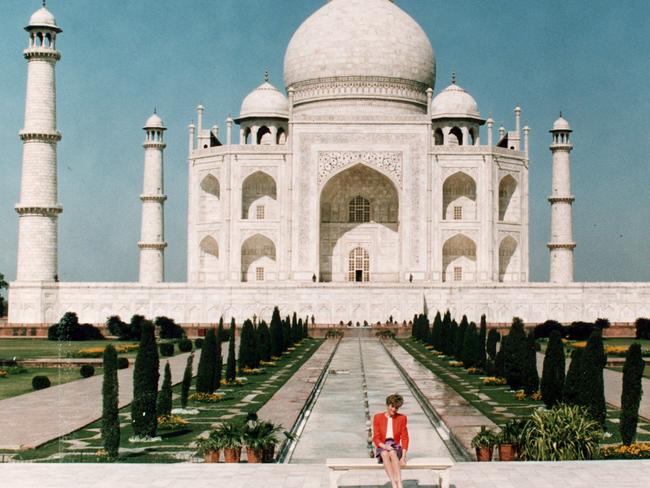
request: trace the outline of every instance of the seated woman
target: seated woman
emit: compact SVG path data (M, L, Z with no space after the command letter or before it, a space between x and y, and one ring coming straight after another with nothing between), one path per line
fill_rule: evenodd
M407 417L397 412L403 404L403 397L398 394L391 394L386 399L386 412L377 413L373 419L373 442L376 448L376 457L379 463L383 464L385 470L391 481L392 488L403 488L401 477L401 467L406 465L406 454L409 444L409 439L407 425Z

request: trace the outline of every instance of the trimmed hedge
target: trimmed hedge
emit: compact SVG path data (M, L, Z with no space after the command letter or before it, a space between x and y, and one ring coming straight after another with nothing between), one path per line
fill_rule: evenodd
M47 388L51 386L51 383L48 377L46 376L41 375L37 375L32 378L32 386L34 390L39 390Z
M127 369L129 366L129 362L128 358L124 357L118 357L117 362L117 368L120 369Z
M94 376L95 372L95 367L89 364L85 364L80 367L80 373L83 378L88 378Z
M638 318L635 322L635 327L636 339L650 339L650 319L646 318Z
M204 341L204 339L202 338L198 338L194 340L194 345L195 349L201 349L203 345Z
M554 320L548 320L543 323L537 325L534 330L535 339L545 338L549 338L553 331L558 331L561 338L565 332L563 326L558 322Z
M192 350L192 341L189 339L184 338L178 341L178 348L180 352L191 352Z
M174 344L172 343L160 343L159 345L160 355L164 357L170 357L174 355Z

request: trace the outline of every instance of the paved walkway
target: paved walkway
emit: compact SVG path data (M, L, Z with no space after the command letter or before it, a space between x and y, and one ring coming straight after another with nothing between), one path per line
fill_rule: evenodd
M376 413L385 410L386 395L397 392L404 396L405 404L402 410L408 417L411 446L409 457L424 457L449 456L449 452L406 385L392 361L377 339L344 338L331 362L328 376L291 458L291 463L324 463L326 458L338 457L365 458L369 457L370 418Z
M322 464L241 465L213 464L138 465L128 464L0 464L0 478L9 481L11 488L114 488L140 488L147 485L162 488L180 487L209 488L224 486L234 488L328 488L328 469ZM456 488L537 488L563 487L568 488L645 488L650 475L650 461L588 461L584 462L542 463L533 462L527 463L512 462L506 463L458 463L451 470L451 485ZM390 487L383 472L377 471L369 473L354 471L341 477L339 486L351 488ZM405 488L431 488L435 486L431 476L417 472L405 472Z
M622 373L605 367L604 372L605 398L607 403L620 408L621 404L622 384ZM642 380L642 389L643 393L639 408L639 415L650 421L650 379L644 377ZM544 355L538 352L537 357L538 372L541 379L543 369L543 363ZM571 360L568 357L566 363L567 371ZM650 366L646 366L648 369Z

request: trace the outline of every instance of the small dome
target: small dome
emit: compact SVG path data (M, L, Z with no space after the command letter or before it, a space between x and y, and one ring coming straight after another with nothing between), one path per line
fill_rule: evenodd
M432 118L465 118L480 119L480 115L477 103L473 97L469 93L454 82L437 95L432 102Z
M284 63L284 79L287 88L301 82L338 77L384 77L418 82L425 87L433 87L435 79L435 61L433 49L427 35L415 20L389 0L331 0L306 20L295 32L287 48Z
M552 131L571 131L568 121L561 116L554 122L553 126Z
M27 28L42 27L47 27L55 30L60 32L61 30L56 23L55 19L52 13L44 6L32 14Z
M144 128L146 129L153 128L160 128L165 129L163 120L154 112L154 114L150 116L147 120Z
M276 88L267 81L262 84L259 86L248 95L245 98L242 103L239 118L242 119L252 117L266 117L289 118L289 106L288 99Z

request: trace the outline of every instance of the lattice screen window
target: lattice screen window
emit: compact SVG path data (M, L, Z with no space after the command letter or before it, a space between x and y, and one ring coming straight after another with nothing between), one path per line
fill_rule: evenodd
M453 277L454 281L462 281L462 267L454 267L453 272Z
M370 205L368 200L360 196L358 196L349 202L349 223L364 223L370 221Z
M352 282L358 281L369 282L369 254L364 248L359 247L352 250L349 255L348 280ZM359 279L358 280L358 274L359 272Z
M265 206L263 205L260 205L256 206L256 216L257 220L264 220L265 218Z
M462 206L454 206L453 211L453 216L454 220L462 220Z
M264 281L264 268L262 267L256 267L256 281Z

